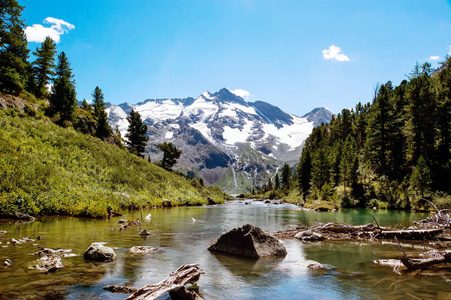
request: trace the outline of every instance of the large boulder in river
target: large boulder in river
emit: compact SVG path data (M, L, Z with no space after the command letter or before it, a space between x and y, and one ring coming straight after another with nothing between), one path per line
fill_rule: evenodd
M285 256L287 253L286 249L280 241L267 232L251 224L248 224L241 227L233 229L219 237L207 250L214 251L223 252L236 255L255 258L271 256Z
M111 247L108 247L104 246L104 243L92 243L90 247L88 248L84 254L84 259L87 260L93 261L104 262L111 261L115 259L116 255L114 251Z

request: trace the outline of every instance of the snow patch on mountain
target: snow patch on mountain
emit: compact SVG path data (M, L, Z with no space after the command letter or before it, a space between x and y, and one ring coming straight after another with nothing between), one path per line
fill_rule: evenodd
M277 137L277 141L280 143L289 145L289 150L292 150L297 147L301 145L313 130L313 122L309 122L306 118L300 118L292 115L293 120L293 124L289 126L284 126L279 128L273 124L263 124L263 131L266 133L265 138L271 135Z
M224 139L225 144L230 145L234 145L238 143L244 143L252 133L252 128L253 124L250 122L246 122L242 129L238 128L233 128L229 126L224 127L224 131L222 135Z

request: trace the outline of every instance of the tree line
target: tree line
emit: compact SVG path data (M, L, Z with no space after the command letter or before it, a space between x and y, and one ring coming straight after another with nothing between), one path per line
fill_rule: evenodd
M45 108L45 114L58 124L65 127L73 127L83 132L118 145L122 147L122 139L117 128L115 132L111 129L107 120L108 116L105 110L104 96L101 89L97 85L92 94L92 105L84 99L80 108L77 104L75 79L69 60L65 52L58 53L55 64L55 57L57 53L55 42L48 36L33 53L36 60L29 62L30 52L24 29L25 25L22 19L23 6L20 6L17 0L2 0L0 4L0 92L21 96L28 99L43 100ZM132 111L127 118L129 125L126 136L126 147L133 154L143 157L148 139L147 135L147 127L143 122L138 112ZM165 143L157 146L164 154L161 166L170 171L182 153L171 143Z
M376 87L372 103L358 103L354 109L344 109L328 123L315 128L306 141L296 173L297 184L304 201L318 199L336 202L342 206L377 206L409 209L421 205L420 198L444 197L451 189L451 58L447 57L437 70L433 70L428 62L422 65L417 63L412 71L399 86L395 86L389 81Z

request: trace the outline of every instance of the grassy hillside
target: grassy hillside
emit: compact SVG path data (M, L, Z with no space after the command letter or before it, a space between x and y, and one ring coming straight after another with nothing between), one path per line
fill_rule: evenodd
M106 214L108 206L115 210L122 208L134 208L160 206L169 200L174 205L187 205L204 204L208 202L207 197L222 203L228 196L218 189L201 187L197 180L188 181L173 173L164 170L119 148L106 143L96 138L82 134L72 129L62 128L43 118L39 119L21 116L17 116L14 110L0 110L0 217L10 217L16 210L36 215L65 215L99 217Z

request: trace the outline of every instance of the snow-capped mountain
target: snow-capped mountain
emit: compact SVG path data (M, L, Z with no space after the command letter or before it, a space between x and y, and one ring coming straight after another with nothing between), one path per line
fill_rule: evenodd
M143 121L148 126L149 142L145 152L154 162L162 159L162 153L155 146L165 141L171 142L184 152L174 168L179 171L203 178L206 184L218 186L229 193L240 193L267 182L286 162L292 165L298 162L304 142L314 127L331 119L331 112L324 108L318 108L301 118L284 112L277 107L262 101L248 102L228 89L224 88L213 94L206 91L196 98L155 100L148 100L134 105L126 103L118 105L107 104L108 119L112 128L118 127L124 137L128 127L126 117L132 109L139 112Z

